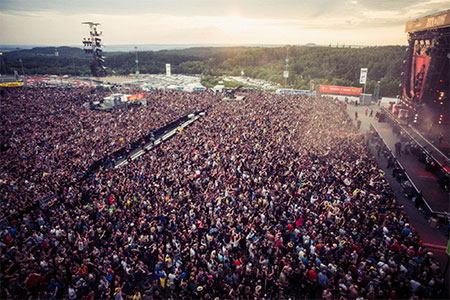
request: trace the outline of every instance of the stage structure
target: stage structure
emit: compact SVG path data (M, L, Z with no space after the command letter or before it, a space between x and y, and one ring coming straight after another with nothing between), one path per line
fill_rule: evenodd
M407 54L404 63L402 87L402 104L409 109L409 114L412 119L413 123L427 123L431 126L435 124L439 125L448 124L449 116L449 80L450 40L450 10L445 11L413 20L407 22L405 30L408 34L408 43Z
M102 32L97 30L100 23L88 22L84 22L81 24L89 25L90 35L88 38L83 38L82 42L84 47L85 54L93 54L93 60L90 65L91 72L92 76L98 77L102 77L106 76L106 69L104 65L104 58L102 50L102 45L101 38Z

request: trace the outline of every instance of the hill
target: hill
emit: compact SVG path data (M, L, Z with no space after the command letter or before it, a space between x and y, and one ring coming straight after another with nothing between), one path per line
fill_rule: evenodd
M37 47L30 49L21 49L13 51L6 52L4 55L9 58L23 58L34 57L51 56L55 56L55 51L57 50L60 57L84 57L85 55L83 49L74 47L61 46L63 47Z
M352 86L359 86L359 76L360 68L365 67L369 68L366 92L373 92L376 82L380 80L381 88L381 95L395 97L399 92L399 85L401 81L402 64L405 54L405 46L394 46L351 48L336 48L315 46L311 44L306 46L289 46L289 73L288 86L300 89L309 89L310 82L325 84ZM196 74L201 74L213 76L234 75L240 75L242 71L246 76L263 79L284 84L284 79L282 75L285 69L286 47L258 47L198 47L183 49L138 52L139 68L141 73L165 73L165 63L171 63L173 73ZM23 60L24 69L27 74L45 73L50 74L88 75L90 57L84 54L82 49L71 47L58 47L59 57L54 57L54 47L47 47L13 51L3 54L7 70L10 74L14 69L20 70L19 57ZM106 65L110 74L127 74L135 72L135 51L130 52L106 53Z

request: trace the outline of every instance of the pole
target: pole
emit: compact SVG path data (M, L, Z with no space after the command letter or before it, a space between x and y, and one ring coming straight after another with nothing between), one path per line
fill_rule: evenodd
M4 65L3 66L4 72L5 77L7 74L6 67L3 54L4 53L0 52L1 61L0 64ZM1 65L0 67L1 69Z
M364 84L363 92L363 96L362 103L366 104L365 103L365 96L366 82Z
M23 63L22 59L19 59L19 61L21 65L22 73L24 77L25 75L24 70Z

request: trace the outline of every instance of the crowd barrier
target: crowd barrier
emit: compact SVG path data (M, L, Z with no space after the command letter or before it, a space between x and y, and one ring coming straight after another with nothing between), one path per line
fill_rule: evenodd
M93 163L83 177L82 180L84 180L93 174L102 167L115 167L123 165L123 162L129 160L136 155L139 151L143 151L143 149L149 149L149 146L152 146L155 141L159 139L164 137L167 133L172 131L188 121L193 118L200 115L206 112L202 110L191 114L186 115L158 129L153 130L148 134L144 136L140 137L126 147L120 149L116 151L111 154L107 155Z
M384 140L375 127L371 123L370 127L370 131L372 135L372 138L374 138L382 144L382 147L388 151L390 156L392 157L400 170L398 171L405 176L407 181L413 189L413 193L407 196L411 199L416 199L420 192L419 190L402 165L398 160L396 156ZM449 224L450 214L446 212L442 212L434 211L430 206L424 197L422 197L424 212L427 217L433 217L438 218L439 222L447 225ZM404 189L405 187L406 181L400 183Z
M167 140L173 136L178 129L183 128L191 124L201 116L205 114L205 110L202 110L185 116L155 131L146 136L142 139L136 141L135 143L131 144L130 150L123 149L119 150L119 156L113 156L118 154L114 152L112 159L111 158L112 163L111 163L114 168L117 168L124 165L128 162L135 159L141 155L146 151L150 150L158 145L162 142Z
M103 158L92 163L81 179L80 182L84 181L95 174L101 167L108 168L116 168L125 165L131 160L135 159L146 151L155 147L163 141L167 140L175 134L174 131L180 128L184 128L191 124L205 114L205 110L202 110L182 117L158 129L156 129L132 143L130 143L129 147L120 149L109 155L104 156ZM41 208L48 208L59 195L55 192L54 194L48 195L39 200L38 203Z
M434 151L430 151L417 140L408 130L404 129L404 125L399 122L386 108L382 108L382 110L387 117L388 123L393 126L395 133L400 134L405 138L405 133L410 141L411 141L425 153L434 161L436 165L440 167L440 171L444 172L445 174L450 175L449 170L444 165L450 166L450 160L438 149L432 144L431 144L412 127L410 128L418 135L427 143L434 148Z

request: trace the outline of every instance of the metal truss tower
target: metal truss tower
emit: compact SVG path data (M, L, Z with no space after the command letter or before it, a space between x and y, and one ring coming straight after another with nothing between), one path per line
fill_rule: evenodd
M87 38L83 38L82 42L83 44L85 53L93 55L93 60L90 65L91 74L96 77L102 77L106 76L106 69L104 65L104 58L102 50L102 45L101 38L102 32L97 30L97 28L101 23L87 22L81 23L88 25L90 30L90 36Z

